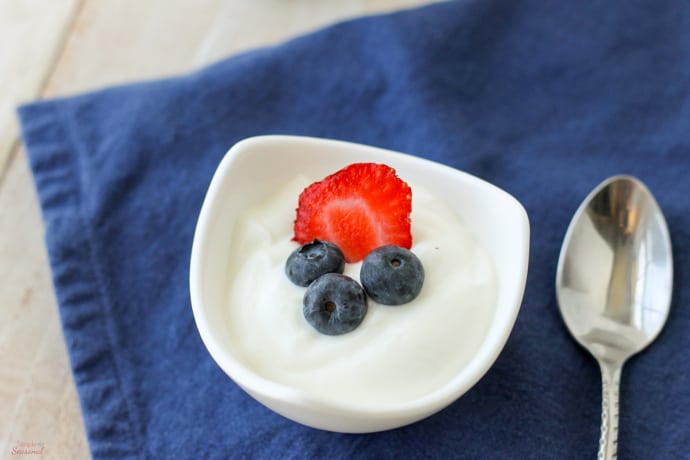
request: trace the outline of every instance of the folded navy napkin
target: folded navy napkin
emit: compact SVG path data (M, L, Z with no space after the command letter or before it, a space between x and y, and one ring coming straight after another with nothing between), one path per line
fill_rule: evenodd
M444 3L341 23L279 45L238 55L185 76L104 89L97 92L25 105L19 109L24 138L43 213L47 244L64 331L93 458L515 458L585 459L596 457L601 407L600 374L594 360L571 339L561 319L555 297L555 273L561 242L573 212L591 189L608 176L627 172L647 183L667 217L675 253L675 289L669 321L655 344L626 364L621 389L620 459L690 459L690 6L678 0L561 2L478 0ZM309 429L272 413L245 394L212 362L194 326L188 290L188 271L193 230L207 186L222 156L236 141L255 135L280 133L342 139L411 153L450 165L496 184L521 200L529 215L532 229L530 267L523 305L510 339L495 365L473 389L442 412L412 425L383 433L348 435Z

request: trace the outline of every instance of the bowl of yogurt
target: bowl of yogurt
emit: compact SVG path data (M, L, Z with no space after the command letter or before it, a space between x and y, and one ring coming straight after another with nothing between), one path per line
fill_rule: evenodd
M195 322L208 352L224 372L258 402L293 421L322 430L352 433L373 432L396 428L428 417L457 400L488 371L504 347L519 312L527 276L529 247L529 220L523 207L514 197L483 180L447 166L407 154L348 142L306 137L273 135L248 138L232 146L219 165L208 188L195 229L190 266L190 291ZM323 335L311 328L302 315L304 289L291 283L285 275L285 260L298 245L291 238L298 197L304 187L356 162L382 163L395 168L397 175L412 187L412 250L424 264L425 280L420 294L408 304L392 307L369 301L367 315L356 330L340 336ZM358 279L360 263L346 265L345 274Z

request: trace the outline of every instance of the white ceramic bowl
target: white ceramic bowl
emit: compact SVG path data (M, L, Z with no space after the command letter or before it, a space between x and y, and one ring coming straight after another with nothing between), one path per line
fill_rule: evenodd
M527 275L529 244L529 224L525 210L518 201L504 191L478 178L440 164L405 154L347 142L294 136L261 136L244 140L233 146L223 159L214 175L201 210L194 237L190 270L190 289L194 318L204 344L215 361L235 382L258 401L283 416L308 426L338 432L370 432L396 428L424 418L442 409L460 397L482 377L496 360L512 329L520 307ZM230 236L236 219L241 211L275 193L278 188L299 173L320 179L347 165L356 162L374 162L388 164L396 169L400 177L425 188L437 196L454 198L447 203L460 215L465 225L493 259L498 284L494 316L481 346L468 365L442 387L427 396L392 407L364 410L361 405L334 404L308 397L299 390L264 378L233 356L225 312Z

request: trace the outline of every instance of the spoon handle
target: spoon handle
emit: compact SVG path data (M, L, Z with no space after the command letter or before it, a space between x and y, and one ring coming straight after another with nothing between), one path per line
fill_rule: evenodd
M609 460L617 458L617 450L619 418L619 399L620 381L622 369L622 364L603 360L599 360L599 364L602 376L602 415L601 430L597 460Z

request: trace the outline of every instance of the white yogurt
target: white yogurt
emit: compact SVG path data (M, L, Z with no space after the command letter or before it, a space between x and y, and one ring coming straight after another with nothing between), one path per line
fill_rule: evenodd
M287 256L299 246L291 240L297 200L301 191L314 181L300 176L286 185L274 196L259 206L249 210L239 219L232 236L227 304L227 319L230 338L239 358L257 373L268 379L297 388L313 396L332 402L345 401L349 404L365 407L383 407L421 397L443 386L467 364L484 338L495 309L497 283L492 263L487 253L464 228L458 215L441 200L413 183L412 223L413 251L422 261L425 271L425 283L418 297L410 303L399 306L383 306L368 299L368 312L360 326L351 332L338 336L321 335L307 323L302 314L302 298L306 289L292 284L283 272ZM344 273L358 280L361 263L347 265Z

